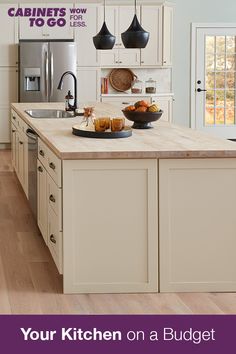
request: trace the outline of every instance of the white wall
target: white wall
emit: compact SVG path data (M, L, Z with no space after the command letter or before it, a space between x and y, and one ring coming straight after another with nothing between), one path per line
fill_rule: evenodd
M174 17L174 43L173 90L175 94L174 115L174 123L182 125L190 126L190 44L190 26L192 22L198 23L205 22L225 22L236 23L236 0L172 0L175 4Z

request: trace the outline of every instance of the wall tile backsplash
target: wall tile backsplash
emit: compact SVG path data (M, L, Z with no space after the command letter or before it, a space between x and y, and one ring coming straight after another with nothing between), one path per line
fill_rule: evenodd
M137 75L139 80L143 81L143 93L145 93L145 81L146 81L151 78L156 81L157 81L157 93L167 93L172 92L171 72L171 68L157 69L152 69L136 68L134 69L130 69L135 73L133 74ZM108 77L112 69L102 69L101 72L101 77ZM113 89L109 83L108 89L108 93L111 94L116 93L120 93ZM126 91L129 92L131 91Z

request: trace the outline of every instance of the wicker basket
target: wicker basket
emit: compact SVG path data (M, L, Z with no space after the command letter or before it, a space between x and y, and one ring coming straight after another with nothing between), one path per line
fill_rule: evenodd
M119 69L114 69L110 72L109 76L109 80L112 87L117 91L122 92L126 91L130 89L133 81L137 76L132 72L132 70L124 68L117 68Z

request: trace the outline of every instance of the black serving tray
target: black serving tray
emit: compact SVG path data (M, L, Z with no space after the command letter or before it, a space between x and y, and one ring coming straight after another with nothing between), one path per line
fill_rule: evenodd
M126 138L132 136L132 128L128 126L125 127L124 130L120 131L116 131L114 132L109 130L109 131L102 132L98 132L91 130L89 130L79 125L76 125L72 127L72 132L73 134L78 136L90 138L107 139Z

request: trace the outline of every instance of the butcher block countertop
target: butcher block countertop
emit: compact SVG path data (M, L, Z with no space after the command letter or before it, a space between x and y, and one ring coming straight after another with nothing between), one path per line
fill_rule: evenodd
M72 126L81 122L81 117L62 119L37 119L31 118L23 111L31 109L64 109L64 103L13 103L12 107L19 116L37 132L40 137L54 152L60 159L136 159L169 158L220 158L232 157L236 158L236 143L211 136L201 132L160 121L154 123L154 129L144 130L133 130L133 136L128 138L118 139L95 139L79 137L72 134ZM123 116L118 107L105 103L94 103L96 117L106 116L115 117ZM127 125L132 125L132 122L127 121Z

